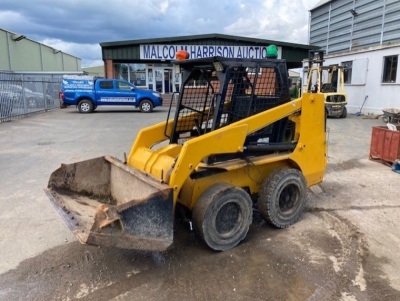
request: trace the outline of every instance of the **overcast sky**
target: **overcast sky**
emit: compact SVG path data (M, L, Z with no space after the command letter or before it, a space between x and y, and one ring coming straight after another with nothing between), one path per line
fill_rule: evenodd
M308 26L309 10L315 6L321 0L115 0L109 1L91 0L1 0L0 11L0 28L23 35L30 39L40 42L82 59L82 67L102 65L100 43L105 42L216 33L297 43L308 44Z

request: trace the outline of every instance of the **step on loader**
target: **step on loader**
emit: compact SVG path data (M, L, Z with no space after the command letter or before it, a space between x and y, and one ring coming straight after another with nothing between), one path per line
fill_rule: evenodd
M196 232L211 249L221 251L227 250L239 244L246 236L252 221L253 208L258 209L262 217L272 225L279 228L286 228L299 220L307 200L307 187L321 182L326 168L326 125L324 97L319 93L304 93L301 98L291 100L289 93L289 79L285 61L280 59L236 59L214 57L199 59L186 59L174 61L176 73L181 74L182 84L180 91L173 96L166 121L142 129L137 136L125 163L111 156L107 156L70 164L64 164L51 175L46 193L69 227L82 243L131 249L162 251L170 247L173 242L174 219L178 208L190 219Z

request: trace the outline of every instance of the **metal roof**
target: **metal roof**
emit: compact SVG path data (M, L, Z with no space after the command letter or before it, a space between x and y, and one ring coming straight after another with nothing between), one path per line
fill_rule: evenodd
M307 49L312 49L316 47L305 44L299 44L284 42L272 40L253 38L213 33L211 34L194 35L184 36L168 37L148 39L131 40L108 42L104 42L100 43L100 47L110 47L123 46L145 44L153 44L170 42L185 41L191 41L205 39L217 39L246 42L256 43L265 45L276 44L274 45L281 46L298 48Z
M235 36L231 35L215 34L207 34L186 36L166 37L162 38L144 39L122 41L106 42L100 43L102 50L102 56L103 60L111 60L117 63L142 63L143 61L140 57L140 46L148 44L160 44L158 45L169 44L204 45L218 45L241 46L251 45L264 47L273 44L282 48L282 57L286 60L288 68L296 68L302 66L302 60L306 57L308 57L308 51L314 49L318 49L318 46L311 45L290 43L263 39Z

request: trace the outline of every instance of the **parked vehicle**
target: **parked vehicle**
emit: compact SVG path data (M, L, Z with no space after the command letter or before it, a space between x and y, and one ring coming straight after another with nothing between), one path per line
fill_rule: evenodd
M91 113L99 106L113 105L122 106L134 106L139 108L141 112L152 112L153 108L162 105L163 101L159 92L148 90L139 89L134 85L124 80L110 79L102 79L89 76L63 76L62 81L62 89L60 93L60 97L64 106L76 105L81 113Z
M17 96L9 91L0 90L0 117L8 117L11 115L15 101L18 99Z
M9 88L9 93L12 93L14 98L19 100L22 99L26 99L26 103L28 108L41 108L45 107L45 100L48 104L51 100L52 102L52 97L50 95L39 92L32 91L31 89L17 85L10 85ZM21 100L18 102L22 104Z
M308 77L305 92L312 93L323 93L325 100L326 115L329 117L335 117L346 118L347 114L347 94L344 88L344 67L336 65L323 66L324 59L323 56L323 51L309 51L308 68Z

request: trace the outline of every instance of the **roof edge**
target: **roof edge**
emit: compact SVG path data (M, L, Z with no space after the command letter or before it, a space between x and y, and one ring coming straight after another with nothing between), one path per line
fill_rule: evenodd
M315 47L312 45L304 44L300 44L263 39L229 35L214 33L209 34L193 35L169 37L146 39L131 40L108 42L102 42L98 44L102 47L111 47L129 45L148 44L153 43L172 42L186 40L213 39L211 38L221 39L225 39L245 41L262 44L274 44L280 46L292 47L309 49Z
M334 0L322 0L320 1L313 7L309 10L310 12L324 5L333 1Z

